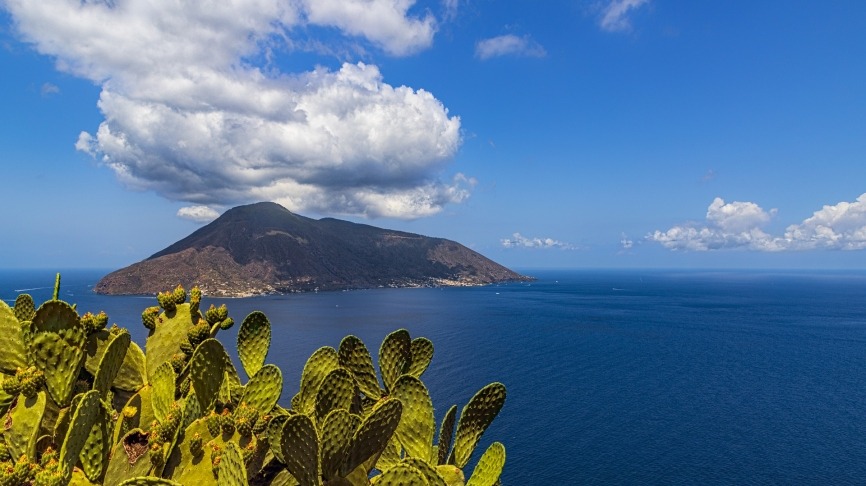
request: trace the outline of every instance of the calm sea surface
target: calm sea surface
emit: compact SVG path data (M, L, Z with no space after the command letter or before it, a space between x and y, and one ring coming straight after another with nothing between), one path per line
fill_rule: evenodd
M268 361L281 367L286 382L281 402L285 404L297 390L305 359L319 346L337 346L344 335L357 334L374 353L385 334L405 326L413 337L428 336L437 348L434 361L423 378L432 394L438 421L452 403L462 407L480 387L501 380L509 390L505 407L483 438L475 458L495 439L504 443L508 454L503 484L862 484L866 479L866 272L804 273L629 271L527 271L540 279L532 283L456 289L393 289L305 294L225 300L236 323L254 309L267 313L275 331ZM112 322L130 328L137 343L144 344L145 331L139 322L142 309L155 303L155 298L95 296L90 289L104 271L64 271L61 297L84 311L106 310ZM38 302L50 298L54 280L50 271L0 271L0 298L11 302L19 292L30 292ZM235 346L237 326L219 336L231 351ZM204 305L223 301L204 298Z

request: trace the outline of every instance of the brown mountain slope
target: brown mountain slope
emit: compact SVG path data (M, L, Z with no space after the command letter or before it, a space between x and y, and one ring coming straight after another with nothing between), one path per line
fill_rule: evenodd
M94 288L98 294L151 294L172 288L179 283L188 288L196 283L205 294L216 296L238 296L299 291L421 286L480 285L498 282L528 279L453 241L390 230L328 218L315 220L292 213L278 204L267 202L233 208L214 221L145 260L105 276Z

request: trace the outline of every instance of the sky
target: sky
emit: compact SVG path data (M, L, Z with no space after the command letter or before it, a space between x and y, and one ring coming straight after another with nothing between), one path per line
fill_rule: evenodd
M128 0L0 0L0 157L5 228L0 247L0 268L119 268L147 258L237 205L271 200L311 218L331 217L454 240L512 268L670 268L865 269L866 261L866 5L863 1L811 2L703 2L660 0L427 0L252 0L187 2Z

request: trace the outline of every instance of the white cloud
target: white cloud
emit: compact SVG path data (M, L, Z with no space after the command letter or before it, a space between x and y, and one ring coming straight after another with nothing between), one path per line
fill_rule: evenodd
M41 86L40 90L41 96L45 97L60 93L60 88L52 83L46 82Z
M190 220L201 223L207 223L219 217L220 213L214 209L207 206L199 205L195 206L183 207L177 211L177 216L181 218Z
M533 40L527 35L521 37L511 34L508 34L482 40L477 43L475 53L476 57L484 60L496 57L511 55L530 57L542 57L546 56L546 51L540 44Z
M560 241L551 238L525 237L518 232L515 232L512 236L512 238L501 239L502 246L506 248L536 248L547 249L551 248L568 249L576 249L573 245Z
M444 12L443 19L448 21L453 20L457 17L457 15L459 8L460 0L442 0L442 4Z
M649 3L649 0L610 0L608 4L602 8L599 24L602 29L609 32L625 32L630 31L632 27L629 15L642 6Z
M634 245L634 241L628 238L626 234L624 232L621 236L620 244L622 249L624 250L628 250L632 249Z
M647 236L648 240L655 241L670 249L677 250L703 251L723 249L742 249L764 251L808 250L819 249L844 250L857 250L866 249L866 192L854 202L841 202L835 205L827 205L799 224L790 225L782 236L772 236L761 229L776 213L775 209L768 212L751 202L738 202L726 203L720 198L716 198L708 208L705 225L695 224L677 225L665 231L655 231Z
M348 34L365 38L375 43L387 52L396 55L407 55L428 47L432 44L436 28L435 18L429 13L422 18L409 17L408 10L414 4L414 0L303 0L304 8L307 18L311 23L336 27Z
M334 27L344 35L364 40L394 55L408 54L431 45L436 23L429 13L419 17L411 13L412 0L331 0L219 2L81 2L77 0L6 1L21 36L42 53L55 58L58 68L102 85L98 107L106 118L95 132L83 131L75 147L97 158L131 188L154 191L169 199L196 204L222 206L261 200L279 201L292 210L412 218L437 213L444 204L465 200L472 185L463 180L442 181L440 176L461 145L460 120L428 91L386 84L376 65L346 63L336 72L323 68L301 73L280 73L271 63L261 69L251 61L291 47L293 31L308 25Z
M826 205L801 223L789 226L786 231L783 239L798 249L818 249L859 250L866 249L866 192L852 202L841 202L835 205Z

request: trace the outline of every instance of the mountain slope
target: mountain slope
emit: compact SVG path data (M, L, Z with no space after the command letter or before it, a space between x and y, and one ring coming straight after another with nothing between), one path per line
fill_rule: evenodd
M95 287L96 292L106 294L151 294L171 288L180 283L187 287L197 284L205 294L216 296L238 296L299 291L419 286L478 285L526 278L453 241L386 229L329 218L315 220L295 214L275 203L265 202L232 208L214 221L145 260L105 276Z

